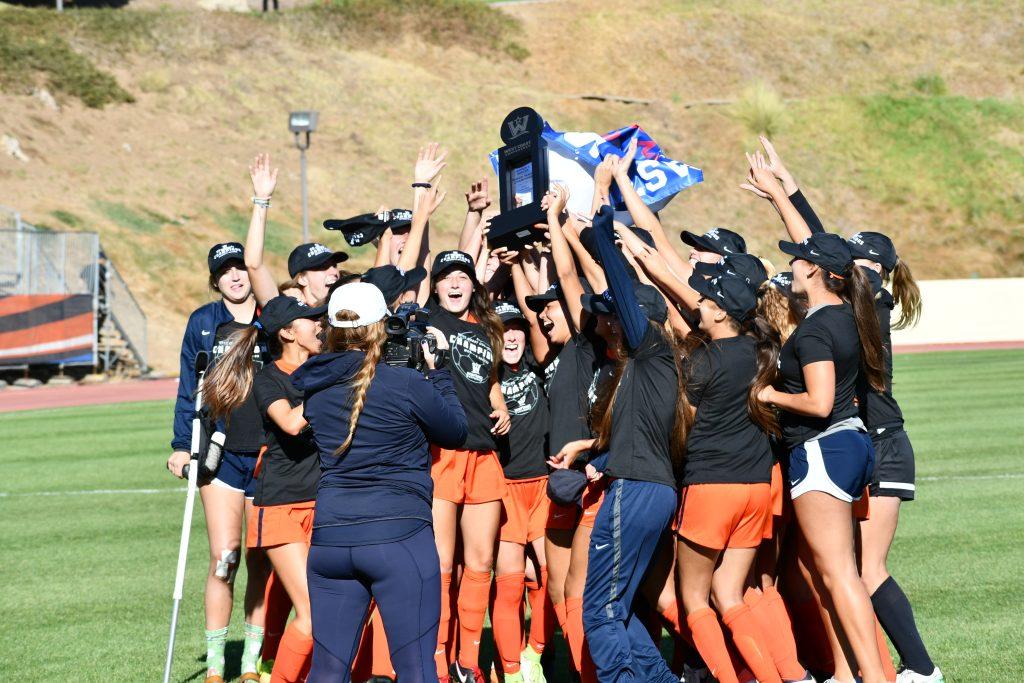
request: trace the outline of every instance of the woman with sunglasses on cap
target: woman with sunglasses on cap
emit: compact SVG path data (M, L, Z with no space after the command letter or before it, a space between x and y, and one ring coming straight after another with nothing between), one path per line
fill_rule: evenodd
M490 593L491 575L506 483L497 454L495 439L509 433L510 419L497 377L497 361L503 345L501 321L491 308L485 288L478 282L473 259L464 252L453 250L439 253L432 266L428 324L437 336L443 337L450 348L453 382L467 417L469 433L464 445L458 448L435 444L432 455L434 533L441 565L441 596L449 596L457 540L461 542L464 569L458 591L459 655L453 668L460 683L482 676L478 663L480 642ZM447 599L443 599L436 661L438 678L448 677L448 663L445 655L451 609Z
M757 297L746 279L728 273L708 279L696 272L688 282L699 294L699 330L688 337L685 367L687 394L696 414L686 443L687 455L682 477L683 493L677 534L680 540L677 547L680 592L695 644L714 677L723 683L737 680L715 610L731 632L733 641L759 682L812 680L795 659L781 672L770 651L770 636L743 599L748 576L765 533L772 525L771 474L773 459L768 434L780 430L774 411L756 399L758 392L775 381L780 342L777 333L756 313ZM709 600L713 593L715 611Z
M259 154L249 168L254 191L252 200L254 205L245 247L245 262L257 301L261 306L278 294L278 286L265 263L263 255L268 212L276 185L278 169L270 167L269 154ZM288 258L289 278L300 291L304 302L309 306L317 306L326 300L329 289L342 275L337 265L349 259L345 252L336 252L320 243L306 243L293 249Z
M372 597L383 618L393 665L400 681L434 681L433 657L440 609L439 564L432 529L429 443L456 448L466 439L466 419L447 370L436 370L436 357L425 348L426 376L407 368L392 368L381 361L387 309L382 293L370 283L352 282L335 289L329 300L323 353L311 358L292 374L292 382L305 396L304 416L312 429L320 461L321 477L317 492L308 574L313 630L316 636L309 682L347 680ZM440 338L437 348L445 349L445 339Z
M213 419L224 419L233 414L250 395L254 396L263 419L265 444L256 467L253 507L248 511L246 545L248 549L265 551L296 612L296 618L287 626L276 653L272 681L298 682L313 649L306 577L306 558L312 524L314 498L320 473L312 437L302 416L302 395L291 383L290 374L320 348L318 320L327 309L309 307L289 296L276 296L264 307L257 322L239 333L233 345L209 374L204 392ZM264 339L274 360L257 369L253 361L253 350Z
M875 453L857 407L858 382L861 374L875 391L885 390L884 352L869 281L863 271L855 265L849 246L841 237L827 233L814 233L801 242L780 242L780 249L793 258L793 292L806 296L809 312L783 347L780 356L781 390L769 387L761 391L759 398L783 410L783 439L789 451L789 477L795 514L813 563L812 569L825 588L866 683L877 683L885 679L875 636L874 612L855 560L851 505L871 479ZM809 234L809 230L778 180L761 159L750 157L752 184L771 198L792 234Z
M207 683L220 683L224 674L224 653L233 601L234 577L239 564L243 523L255 491L254 471L258 452L263 443L262 420L254 398L250 391L225 422L217 422L225 433L221 463L212 481L202 482L199 491L204 508L210 551L210 562L205 588ZM232 348L239 335L250 331L256 315L256 306L244 261L242 244L232 242L213 245L208 254L210 288L220 294L220 299L202 306L191 314L182 343L179 388L175 407L173 453L166 466L175 476L182 477L182 469L189 461L196 378L194 369L196 356L204 352L210 359L209 378ZM246 624L242 663L243 680L258 680L256 669L263 636L263 590L266 578L266 558L261 551L245 552L248 576L244 606ZM262 367L267 351L265 343L249 348L252 364Z
M507 485L495 569L495 590L491 614L492 628L506 683L544 681L540 657L553 632L554 620L550 600L546 594L545 528L550 507L546 492L548 469L546 463L549 413L541 371L527 348L528 321L519 307L508 301L499 301L493 306L504 327L504 342L499 369L499 380L511 418L509 435L498 440L498 450ZM525 648L522 610L524 590L530 584L531 627ZM527 582L526 572L528 556L533 556L536 581Z

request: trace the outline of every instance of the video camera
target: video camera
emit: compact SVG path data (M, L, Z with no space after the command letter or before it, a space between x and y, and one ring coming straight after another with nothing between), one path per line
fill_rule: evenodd
M385 328L387 335L382 358L386 364L393 367L407 367L422 371L425 367L422 345L425 341L431 353L437 353L436 337L427 332L426 318L429 313L414 302L399 305L393 314L385 319Z

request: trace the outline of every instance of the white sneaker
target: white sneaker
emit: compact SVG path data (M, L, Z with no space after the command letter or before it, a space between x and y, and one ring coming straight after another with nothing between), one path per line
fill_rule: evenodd
M921 674L909 669L904 669L897 674L897 683L945 683L943 674L937 666L929 676Z
M816 683L816 681L809 671L805 670L805 677L801 679L787 680L787 683Z

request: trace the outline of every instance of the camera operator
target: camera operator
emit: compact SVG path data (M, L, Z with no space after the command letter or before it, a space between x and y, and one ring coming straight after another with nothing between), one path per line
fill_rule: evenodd
M351 282L336 289L329 298L324 353L309 360L292 375L294 385L305 394L305 410L320 456L322 476L317 494L315 519L308 565L313 627L316 638L309 682L347 679L371 597L376 601L384 621L393 665L401 681L431 680L440 609L439 559L433 540L429 443L457 449L467 439L466 417L447 370L436 368L439 357L425 348L426 374L381 363L388 312L382 292L367 282ZM445 339L437 339L437 347L446 349Z

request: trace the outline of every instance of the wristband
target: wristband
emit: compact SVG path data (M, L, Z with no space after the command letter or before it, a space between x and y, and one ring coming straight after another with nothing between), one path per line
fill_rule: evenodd
M428 182L415 182L411 184L411 188L420 188L429 189L433 186Z
M265 198L260 198L253 195L252 200L253 204L260 207L265 209L270 207L271 202L269 197Z

